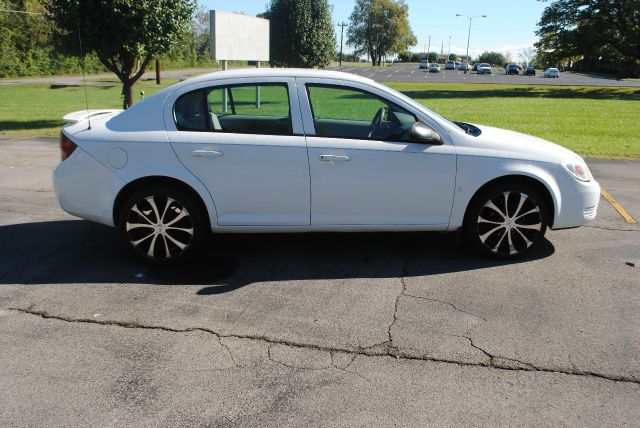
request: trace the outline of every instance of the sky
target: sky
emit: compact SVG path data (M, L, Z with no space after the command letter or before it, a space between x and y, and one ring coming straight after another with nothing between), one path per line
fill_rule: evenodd
M454 0L447 1L419 0L405 0L409 7L409 18L412 29L418 40L418 44L411 50L416 52L425 50L431 35L431 51L440 52L443 44L445 54L449 50L449 39L451 35L451 53L465 54L467 46L467 39L469 20L463 17L456 17L456 14L475 15L487 15L487 18L474 18L472 23L469 53L474 57L485 51L496 51L511 55L515 60L524 48L531 46L536 39L535 32L537 23L547 3L534 0L499 1L495 0ZM199 0L208 9L215 9L255 15L264 11L268 0ZM355 0L328 0L333 9L332 16L334 25L343 21L347 23L354 6ZM339 44L339 27L336 26L337 40Z

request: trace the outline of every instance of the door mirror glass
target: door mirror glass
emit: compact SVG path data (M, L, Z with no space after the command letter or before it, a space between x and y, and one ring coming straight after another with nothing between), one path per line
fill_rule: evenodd
M410 133L410 137L412 142L424 143L436 145L442 145L442 139L440 135L430 127L420 122L415 122L411 128Z

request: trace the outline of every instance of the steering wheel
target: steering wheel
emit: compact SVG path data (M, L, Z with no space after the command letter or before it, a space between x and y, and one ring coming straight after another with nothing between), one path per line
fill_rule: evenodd
M384 106L386 107L381 107L376 113L370 126L370 130L368 136L368 138L370 138L377 133L377 132L380 128L384 117L387 112L388 108L388 107Z

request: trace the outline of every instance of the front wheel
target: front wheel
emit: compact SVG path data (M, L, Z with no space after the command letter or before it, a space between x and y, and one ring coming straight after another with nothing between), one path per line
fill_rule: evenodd
M206 237L206 224L202 210L197 202L190 195L177 189L162 187L152 187L135 192L124 204L120 216L120 226L126 237L132 250L146 261L156 264L176 264L192 257L204 241Z
M548 223L546 207L543 198L533 189L527 186L511 185L500 185L491 187L480 194L472 201L464 224L465 234L472 245L482 254L493 258L506 259L515 259L523 256L539 245L543 239Z

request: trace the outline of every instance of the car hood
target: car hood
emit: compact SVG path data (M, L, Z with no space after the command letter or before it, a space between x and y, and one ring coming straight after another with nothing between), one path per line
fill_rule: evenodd
M499 152L495 155L538 161L559 163L569 159L575 158L582 159L580 156L570 150L541 138L509 130L487 126L473 124L483 132L478 137L474 137L474 146L481 146L489 150Z

